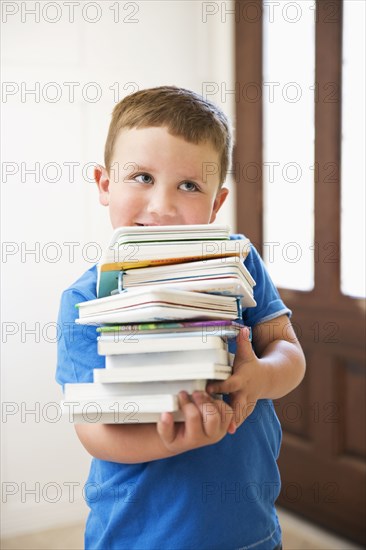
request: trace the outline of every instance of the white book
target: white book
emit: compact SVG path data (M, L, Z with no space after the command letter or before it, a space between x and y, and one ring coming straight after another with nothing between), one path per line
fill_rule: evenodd
M136 308L126 311L119 311L90 315L86 316L81 319L76 319L76 324L87 325L114 324L117 323L137 323L143 321L150 322L170 320L193 319L202 320L215 319L235 320L238 316L234 309L229 313L216 310L212 312L208 310L203 313L195 308L185 307L175 307L163 305L154 306L149 304L144 307Z
M210 363L191 363L189 364L177 364L173 366L167 365L158 367L149 365L136 367L129 367L110 369L99 368L93 370L94 382L103 383L149 382L167 380L165 381L176 380L203 379L208 379L225 380L231 375L232 367L228 365L222 365Z
M144 242L137 240L118 244L110 246L107 252L103 255L102 262L102 269L107 265L119 264L122 266L132 268L141 263L145 262L149 265L160 265L166 260L172 259L176 263L185 259L192 260L206 260L216 257L233 257L244 258L248 255L249 247L249 240L211 239L204 239L192 240L187 238L183 241L155 241Z
M203 225L197 225L129 227L120 227L115 230L107 248L104 252L100 264L122 262L133 266L140 261L170 258L196 258L225 257L226 255L246 257L249 250L249 239L230 240L230 231L228 226Z
M220 336L208 336L198 333L194 336L176 336L175 334L167 336L163 334L156 335L147 333L147 334L134 332L126 334L116 332L112 333L103 333L98 339L98 353L101 355L130 354L139 354L143 352L154 353L200 350L209 351L210 349L223 350L227 349L227 345Z
M109 244L109 248L112 248L114 245L133 242L162 241L176 241L181 240L185 241L191 239L199 240L207 238L214 239L229 239L230 233L230 226L223 224L196 224L192 225L175 225L153 226L122 226L115 229Z
M203 261L187 262L178 264L147 267L143 268L126 270L123 274L123 288L129 288L141 284L145 285L149 284L170 283L173 287L173 284L187 282L212 280L214 284L223 279L224 281L239 278L246 286L248 290L252 293L255 282L252 276L244 264L236 259L228 258L220 258Z
M220 349L202 349L200 350L174 351L170 352L154 353L121 354L107 355L105 365L106 369L115 368L127 368L131 367L138 368L142 366L153 366L158 368L167 366L174 369L176 364L206 363L210 362L227 366L229 362L228 351ZM147 345L145 349L149 347Z
M170 412L177 413L179 410L178 399L176 395L165 394L158 394L153 396L129 396L125 398L105 400L65 401L61 401L61 408L64 416L68 418L70 422L95 424L96 423L122 423L157 422L162 412Z
M81 412L77 412L70 409L70 411L65 412L64 416L68 418L69 422L84 424L90 423L116 424L158 423L162 413L142 413L132 410L128 412L118 414L111 412L103 412L97 415L99 416L93 418L92 416L84 414ZM183 421L183 416L182 411L178 410L171 413L175 422L179 422Z
M164 288L170 288L216 294L241 296L242 306L251 307L256 305L253 295L254 280L249 272L242 262L228 258L221 258L212 260L183 263L173 265L151 266L146 268L132 269L125 270L120 283L125 290L145 286ZM116 286L112 294L118 293L117 277L115 274Z
M235 319L239 316L236 298L232 296L225 296L171 289L147 288L149 289L140 288L129 290L115 295L83 302L77 304L79 311L79 318L75 321L80 324L126 323L189 319Z
M225 311L230 312L235 305L234 311L237 311L235 297L172 289L168 288L151 287L143 288L140 287L127 290L123 292L102 298L98 298L77 304L80 318L99 313L104 313L113 312L117 310L125 310L143 307L150 304L167 304L171 306L214 310L221 307Z
M88 414L91 418L93 415L97 417L99 413L106 412L125 413L132 410L136 412L145 413L156 412L158 413L178 410L178 399L177 395L171 394L157 394L153 395L143 395L113 396L97 399L89 399L70 401L62 400L61 405L63 412L70 410L71 406L76 412Z
M172 265L172 270L176 273L178 268L175 264L201 261L205 262L212 258L226 259L231 258L239 263L247 257L250 249L250 242L246 239L230 239L230 230L228 226L209 225L199 225L122 227L115 229L113 236L104 252L98 267L97 294L99 298L109 295L118 288L117 280L121 270L139 269L148 266ZM246 300L250 301L250 289Z
M156 382L144 382L112 383L107 384L97 383L67 383L64 387L64 401L68 402L115 398L120 398L128 396L170 394L177 395L181 390L191 394L195 391L204 391L207 383L207 379L194 380L189 380L160 381Z
M241 298L241 303L243 307L252 307L256 306L256 302L253 297L253 291L242 281L235 277L221 279L215 279L183 281L173 281L173 280L162 282L161 281L152 283L127 286L128 290L135 288L141 288L141 286L161 289L168 288L196 292L233 296L237 296ZM139 270L130 270L134 272Z

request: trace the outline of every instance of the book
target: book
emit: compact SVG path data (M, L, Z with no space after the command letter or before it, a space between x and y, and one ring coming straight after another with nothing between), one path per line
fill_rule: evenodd
M195 391L204 391L208 380L202 379L189 379L181 380L144 382L112 383L67 383L64 387L64 402L92 401L100 399L107 399L124 397L129 396L169 394L177 395L181 390L191 394Z
M242 298L241 299L242 306L249 307L253 307L257 304L253 297L253 293L252 289L248 289L244 282L234 275L235 276L216 278L209 278L202 280L197 279L193 280L184 280L186 281L175 280L159 282L148 284L138 284L124 289L126 290L133 288L152 288L157 287L162 290L167 288L172 289L189 291L238 297ZM110 292L114 295L120 292L117 288Z
M93 370L94 382L103 383L116 383L166 381L175 380L204 379L226 380L230 375L232 371L232 367L228 365L215 364L211 362L203 363L190 362L192 363L180 363L173 365L161 365L158 369L153 365L142 365L137 368L133 367L114 368L110 369L101 368Z
M106 332L102 334L98 339L98 353L101 355L115 355L128 354L130 358L131 354L146 355L146 351L151 359L154 353L159 355L162 353L173 352L180 353L189 350L200 350L205 352L212 350L226 350L225 342L218 336L210 336L203 339L199 334L195 336L177 336L173 334L170 338L165 338L160 335L157 337L148 333L144 335L134 335L134 337L126 336L121 336L119 332L115 333Z
M116 229L109 244L98 265L97 296L102 297L108 296L111 292L117 288L116 282L121 271L152 266L181 263L218 258L235 258L239 264L249 254L250 244L249 239L237 240L230 240L228 226L201 225L183 225L177 226L122 227Z
M168 266L150 267L131 270L122 270L115 276L114 283L110 279L110 294L114 294L131 288L148 287L170 288L215 294L229 295L241 297L242 305L249 307L256 305L253 295L253 287L255 283L245 266L241 263L234 262L229 258L221 258L213 260L191 262L184 264L176 264Z
M132 409L136 412L145 413L158 413L174 411L178 411L178 399L177 395L171 394L157 394L153 395L115 396L108 397L101 399L88 399L73 401L62 400L61 404L62 410L65 412L74 406L76 412L83 412L98 416L98 413L109 412L119 413L127 412Z
M106 325L96 329L100 336L99 340L102 341L111 335L115 341L131 339L138 343L140 337L158 338L164 335L164 338L195 336L200 336L204 342L211 336L218 336L225 340L237 337L240 331L244 326L243 322L228 320L189 321L182 320L173 322L138 323L134 324ZM251 331L250 327L246 327Z
M106 357L105 368L110 369L132 367L137 369L142 366L147 365L160 369L161 367L170 366L173 370L176 364L187 363L206 363L210 361L217 364L228 365L228 353L226 349L189 349L182 351L166 351L159 353L150 352L148 343L143 349L147 352L107 355Z
M80 324L107 324L126 323L189 319L234 319L241 318L239 299L231 296L223 296L171 289L149 288L150 289L139 288L120 293L115 295L88 301L77 304L79 311L79 318L75 321Z
M227 240L230 236L230 226L223 224L197 224L195 225L175 225L153 226L122 226L114 230L109 245L112 248L117 245L140 242L159 241L180 241L208 239L217 240Z
M126 270L123 277L123 288L129 288L134 286L164 283L190 282L192 280L198 280L209 279L214 282L223 278L238 278L246 285L249 292L256 283L243 263L235 261L230 258L219 258L215 259L177 264L158 266L153 266L131 270Z
M134 403L130 403L126 410L120 410L112 412L105 412L97 409L93 414L88 408L82 407L75 408L75 406L69 407L66 405L62 405L63 409L63 416L68 418L69 422L81 424L93 423L114 424L126 424L149 423L157 423L161 417L161 413L154 412L144 413L137 411ZM172 411L174 422L182 422L184 419L181 411L177 409L178 410Z

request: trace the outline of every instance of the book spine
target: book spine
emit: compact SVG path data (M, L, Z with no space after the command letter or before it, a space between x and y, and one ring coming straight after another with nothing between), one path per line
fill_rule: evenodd
M202 254L198 256L169 258L161 259L154 258L146 260L138 260L131 262L125 261L117 262L103 263L99 266L102 273L110 271L115 271L129 269L134 269L156 265L168 265L213 259L231 257L236 257L239 259L241 256L240 252L234 251L230 251L218 254Z
M145 330L148 331L154 329L172 329L190 327L194 328L219 327L236 327L235 322L226 320L213 320L209 321L192 321L170 322L145 323L137 324L131 324L99 327L96 332L105 333L121 333ZM239 325L244 325L241 321Z

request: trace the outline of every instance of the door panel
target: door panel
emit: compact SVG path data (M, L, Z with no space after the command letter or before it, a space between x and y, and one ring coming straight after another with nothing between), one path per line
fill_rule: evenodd
M283 441L279 462L283 484L279 504L317 523L366 546L365 505L366 470L365 349L365 300L344 296L340 289L340 231L341 197L340 186L341 135L342 33L342 0L327 1L321 0L316 3L316 24L315 47L316 56L315 133L314 209L314 288L309 292L290 289L279 289L284 301L293 312L293 325L307 357L307 374L301 385L275 404L283 429ZM257 4L256 14L262 11L262 0L242 0L236 3L236 80L242 88L248 81L257 87L263 85L262 66L263 22L261 18L251 19L239 16ZM237 105L235 162L241 167L253 163L262 167L263 114L262 103L247 101L243 98ZM247 235L263 253L263 182L260 174L255 182L243 178L237 186L237 221L238 231Z

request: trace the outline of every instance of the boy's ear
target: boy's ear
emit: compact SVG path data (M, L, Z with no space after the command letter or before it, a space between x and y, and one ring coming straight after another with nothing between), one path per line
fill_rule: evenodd
M98 188L99 194L99 200L102 205L107 206L109 205L109 176L106 168L98 164L94 169L94 178L96 182Z
M228 189L223 187L219 190L217 194L214 202L211 216L209 224L210 223L212 223L216 218L217 213L226 199L229 192L229 190Z

